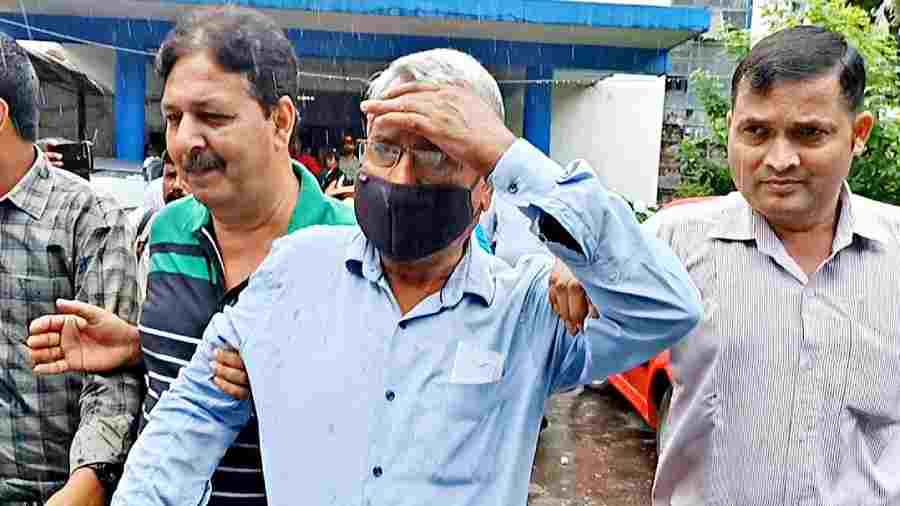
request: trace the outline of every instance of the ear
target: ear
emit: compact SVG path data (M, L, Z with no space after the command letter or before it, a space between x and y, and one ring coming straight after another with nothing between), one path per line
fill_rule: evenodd
M853 127L853 152L854 156L861 156L865 150L866 144L876 121L874 116L871 112L865 111L856 115Z
M478 186L475 193L475 204L477 204L479 208L479 213L483 213L489 209L491 204L493 193L493 187L487 179L484 179Z
M1 132L11 125L10 110L8 103L4 99L0 98L0 132Z
M280 98L273 110L272 117L275 127L275 135L276 141L281 148L286 149L290 142L293 130L296 126L297 112L292 99L285 95Z

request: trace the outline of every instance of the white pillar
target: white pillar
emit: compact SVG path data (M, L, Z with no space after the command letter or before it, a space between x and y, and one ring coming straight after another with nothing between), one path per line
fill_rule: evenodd
M770 33L770 24L762 15L763 9L769 6L777 5L778 0L752 0L752 5L750 33L751 37L750 41L751 47L764 37Z

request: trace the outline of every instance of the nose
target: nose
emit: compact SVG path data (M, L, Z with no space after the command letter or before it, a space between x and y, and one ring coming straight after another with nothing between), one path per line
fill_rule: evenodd
M182 171L180 169L176 169L176 177L171 190L183 193L185 193L185 182L182 175Z
M800 165L800 157L799 152L789 139L783 136L779 136L775 138L766 154L765 161L766 166L776 173L782 173Z
M176 125L171 124L167 125L167 132L171 138L166 140L172 148L173 159L180 163L186 154L190 153L196 150L202 151L206 149L207 145L202 124L191 114L185 113Z

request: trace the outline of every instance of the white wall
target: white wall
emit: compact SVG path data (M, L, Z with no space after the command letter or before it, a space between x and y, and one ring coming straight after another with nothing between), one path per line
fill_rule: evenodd
M588 161L606 186L632 200L639 200L649 204L656 204L665 90L665 77L629 75L618 74L602 80L592 87L558 87L553 89L553 104L551 134L551 157L562 165L580 157ZM580 71L556 71L554 78L559 79L588 79L604 77L607 73Z

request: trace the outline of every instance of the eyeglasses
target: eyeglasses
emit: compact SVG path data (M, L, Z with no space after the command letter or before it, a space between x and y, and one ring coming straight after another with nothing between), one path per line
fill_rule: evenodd
M367 141L359 145L359 160L365 160L380 168L394 168L399 162L404 152L408 152L412 157L413 164L418 170L431 171L439 168L448 158L442 151L414 148L407 146L400 146L388 143L372 141Z

